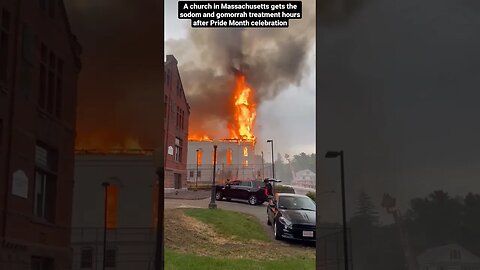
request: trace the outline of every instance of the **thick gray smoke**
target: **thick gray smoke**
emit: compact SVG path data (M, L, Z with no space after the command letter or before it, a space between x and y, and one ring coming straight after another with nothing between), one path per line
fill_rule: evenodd
M241 70L246 76L248 83L254 88L257 105L263 101L274 97L281 91L293 84L299 84L307 70L306 62L308 54L315 42L315 0L303 1L303 20L290 20L290 27L286 29L279 28L275 29L189 29L186 39L166 41L165 53L174 55L178 61L183 84L192 110L190 121L190 127L192 132L220 131L212 136L226 136L220 132L225 131L225 124L228 119L232 105L232 92L234 85L234 69Z

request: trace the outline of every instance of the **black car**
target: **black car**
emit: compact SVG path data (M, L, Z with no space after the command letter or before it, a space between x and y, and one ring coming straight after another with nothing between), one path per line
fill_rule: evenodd
M224 198L228 200L233 199L247 200L249 204L254 205L260 204L264 203L267 199L265 192L265 183L260 180L252 180L248 181L234 181L223 186L220 185L216 186L216 200L220 200L224 199Z
M278 240L285 238L286 239L299 240L312 242L316 241L316 203L308 197L303 195L284 193L280 193L275 195L274 199L267 205L267 224L273 227L275 238Z

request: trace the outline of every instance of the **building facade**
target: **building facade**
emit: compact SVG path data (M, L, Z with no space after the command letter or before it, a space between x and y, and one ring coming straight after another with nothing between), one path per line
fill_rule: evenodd
M75 161L75 182L72 224L72 230L73 270L102 269L104 258L108 269L126 270L135 269L153 269L155 246L155 234L157 211L158 186L153 157L150 153L145 152L141 154L99 154L77 153ZM104 257L103 251L104 243L103 238L105 221L107 225L106 253ZM106 188L103 183L109 183Z
M178 67L178 63L173 55L167 55L164 67L165 77L164 83L165 103L165 167L165 190L186 188L186 169L188 149L188 128L190 108L186 98Z
M470 252L461 246L456 244L447 245L431 248L425 251L425 252L418 256L418 262L420 270L480 270L480 257Z
M293 182L292 180L292 185L297 186L314 189L316 188L316 174L310 170L306 169L307 170L302 170L295 173L295 178Z
M224 183L227 179L232 180L248 180L261 178L261 167L256 164L257 159L255 153L255 143L250 141L233 140L199 141L189 141L188 144L187 178L189 183L211 183L213 176L213 165L214 145L217 145L216 169L216 183Z
M0 233L0 269L18 270L23 269L71 269L70 235L73 180L74 145L76 110L77 78L81 68L79 57L80 47L70 30L63 1L36 1L4 0L0 3L0 208L1 212Z

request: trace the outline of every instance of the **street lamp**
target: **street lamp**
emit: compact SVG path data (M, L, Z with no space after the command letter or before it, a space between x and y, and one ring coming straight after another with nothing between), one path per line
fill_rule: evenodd
M198 163L199 153L199 149L196 149L196 168L195 183L195 191L197 191L198 174Z
M209 204L209 209L213 209L217 208L217 206L215 202L215 197L216 189L215 184L216 166L217 147L217 145L214 145L214 150L213 169L213 173L212 188L211 197L211 201Z
M104 230L103 249L103 268L101 269L105 270L106 268L106 251L107 233L107 220L108 214L107 216L108 207L107 209L108 199L108 188L110 184L107 182L103 182L102 185L104 188Z
M262 158L262 179L266 178L265 177L264 172L265 167L264 169L264 155L262 150L261 154Z
M344 258L345 270L349 270L348 263L348 247L347 232L346 211L345 194L344 163L344 155L343 151L328 151L325 156L327 158L335 158L339 156L340 156L341 174L341 185L342 199L343 229L344 251Z
M274 144L273 139L269 139L271 140L267 140L267 143L271 143L271 148L272 164L272 178L275 179L275 175L274 160L274 146L273 146ZM275 182L274 180L272 187L272 193L275 194Z
M271 147L272 151L271 150L272 160L272 178L275 179L275 175L274 160L274 150L273 145L274 143L272 138L271 140L267 140L267 143L271 143Z

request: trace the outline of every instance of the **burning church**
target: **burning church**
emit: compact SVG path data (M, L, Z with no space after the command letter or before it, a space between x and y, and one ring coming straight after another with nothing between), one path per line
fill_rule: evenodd
M214 171L214 146L217 146L216 157L216 166L215 173L217 182L223 183L227 180L242 180L259 178L261 173L255 163L255 148L256 138L253 132L256 116L256 108L253 95L253 90L247 83L245 75L238 71L235 71L235 84L231 106L232 110L231 120L227 125L229 138L215 139L208 135L199 135L195 133L189 135L187 164L188 182L196 182L211 183Z

